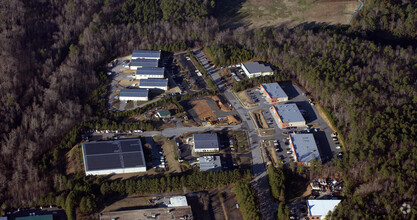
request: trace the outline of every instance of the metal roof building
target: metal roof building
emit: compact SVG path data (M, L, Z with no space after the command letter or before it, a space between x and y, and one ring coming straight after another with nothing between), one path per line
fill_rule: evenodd
M311 220L312 219L325 219L326 215L330 212L328 211L334 211L334 210L341 201L342 200L307 200L308 214Z
M242 63L241 67L247 76L248 78L257 77L261 76L272 75L273 73L272 69L268 66L266 66L263 64L256 62L251 62L247 63Z
M320 154L315 141L313 134L309 133L305 134L290 134L289 136L290 140L290 144L293 150L294 156L295 161L298 163L302 163L308 165L309 165L309 162L315 158L321 161L321 159Z
M261 91L266 95L269 102L279 102L288 101L288 96L280 86L278 83L270 83L266 84L261 84Z
M306 126L306 122L296 104L292 103L288 104L283 104L275 105L271 108L272 114L277 121L277 123L281 128L292 127L301 127Z
M86 175L105 175L115 173L121 173L146 172L146 164L142 147L141 140L139 139L122 139L120 140L93 142L83 143L82 148Z
M155 78L164 78L165 67L144 67L142 68L137 68L135 75L134 75L136 79L140 79Z
M146 67L158 67L158 60L156 59L132 59L130 63L130 69L134 69L135 70L139 68Z
M132 60L135 59L160 59L161 55L161 50L157 51L153 50L134 50L132 53Z
M168 79L148 78L150 79L141 79L139 84L139 88L155 89L168 90Z
M220 156L202 156L204 157L199 157L200 169L200 171L216 171L221 170L221 163Z
M193 137L194 142L193 147L194 152L218 152L219 150L219 146L218 137L216 133L204 133L202 134L194 134Z
M148 89L141 88L139 89L121 89L120 91L119 100L128 101L148 101L148 97L149 91Z

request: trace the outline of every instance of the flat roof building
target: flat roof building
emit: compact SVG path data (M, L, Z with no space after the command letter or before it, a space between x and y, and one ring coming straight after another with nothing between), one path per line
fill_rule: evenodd
M200 169L200 171L216 171L221 170L221 161L220 156L201 156L203 157L199 157Z
M195 153L204 152L217 152L220 150L219 146L218 137L216 133L205 133L201 134L194 134L193 137L193 141L194 141L193 145L193 149Z
M168 79L160 79L151 78L147 79L141 79L139 84L139 88L153 89L168 90Z
M101 175L125 173L146 172L146 164L142 147L141 140L139 139L121 139L119 140L93 142L83 143L82 147L85 169L86 175Z
M163 67L144 67L140 68L137 68L135 73L134 76L136 79L140 79L157 78L162 78L163 80L164 76L165 68Z
M306 122L296 104L292 103L288 104L281 104L272 106L271 111L271 112L280 128L295 127L304 127L306 126Z
M174 196L170 198L170 204L169 202L168 207L184 207L188 206L188 204L186 196Z
M309 133L305 134L291 134L289 135L290 141L290 145L293 151L294 161L300 164L309 165L311 161L315 158L321 161L321 159L319 151L313 135L314 134Z
M129 69L135 70L139 68L148 67L158 67L158 62L160 62L156 59L132 59L129 66L131 68Z
M157 50L134 50L132 53L132 60L135 59L160 59L161 55L161 50L155 51Z
M288 97L287 95L278 83L269 83L267 84L261 84L260 89L261 87L261 90L265 95L267 97L267 101L271 103L277 102L281 102L288 101Z
M270 66L265 66L265 65L258 62L250 62L246 63L242 63L241 67L249 79L250 78L262 76L273 75L273 71Z
M329 211L333 212L334 210L341 201L342 200L307 200L308 214L310 220L314 219L315 220L324 220L329 212Z
M142 88L138 89L121 89L120 91L119 100L126 101L148 101L149 90L147 89Z

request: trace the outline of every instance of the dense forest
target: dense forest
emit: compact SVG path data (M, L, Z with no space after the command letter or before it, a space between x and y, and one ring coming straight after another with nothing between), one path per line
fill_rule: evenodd
M345 183L344 194L346 198L333 214L342 219L417 218L417 212L417 137L417 52L415 37L416 31L416 3L410 0L368 0L354 21L352 26L324 26L312 29L301 26L292 29L268 28L249 30L242 28L220 30L217 21L212 15L215 1L174 1L70 0L65 2L49 0L2 0L0 4L0 48L1 54L0 127L0 203L7 207L29 206L47 203L63 204L69 211L79 205L81 213L90 213L96 206L93 201L104 196L98 186L106 183L102 178L83 177L83 173L67 177L57 165L67 149L76 143L80 122L111 126L121 118L134 112L112 114L104 111L107 81L103 67L105 63L118 56L129 54L134 49L164 48L168 50L177 50L206 45L210 54L221 65L252 58L263 60L279 67L274 80L291 78L311 94L328 114L346 144L344 160L334 160L326 165L342 176ZM404 217L399 208L403 203L411 205L413 211ZM250 194L251 189L243 183L238 187ZM286 208L282 202L280 208L282 216L287 216ZM90 185L96 187L88 194L82 194ZM275 176L270 181L281 184L280 176ZM242 88L259 82L242 82ZM277 198L283 195L280 191L274 193ZM375 36L384 36L386 43Z

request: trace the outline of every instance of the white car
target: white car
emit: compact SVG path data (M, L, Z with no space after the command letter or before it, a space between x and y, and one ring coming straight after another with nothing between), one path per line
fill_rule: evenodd
M337 148L335 149L341 149L341 146L339 145L335 147Z
M287 151L287 154L292 154L292 151Z

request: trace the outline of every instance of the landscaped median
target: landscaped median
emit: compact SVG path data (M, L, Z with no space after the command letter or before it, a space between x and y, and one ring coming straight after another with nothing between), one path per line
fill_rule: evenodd
M274 135L275 131L274 128L270 128L267 123L262 113L264 111L262 110L256 109L258 110L253 110L249 112L250 117L256 129L259 136L270 136Z

